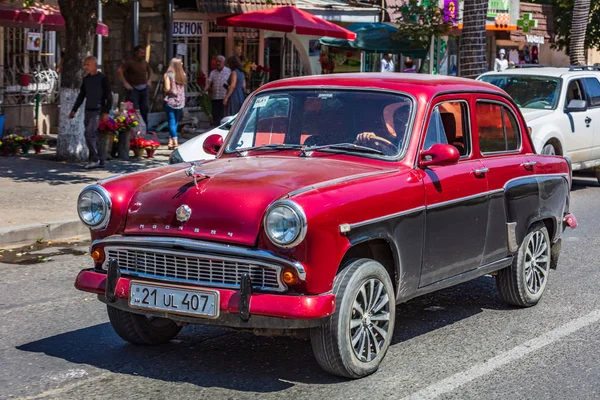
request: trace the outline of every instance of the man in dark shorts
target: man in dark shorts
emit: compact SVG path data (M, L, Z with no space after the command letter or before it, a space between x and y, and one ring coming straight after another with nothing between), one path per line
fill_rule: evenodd
M97 132L101 117L104 122L108 120L110 110L112 106L112 95L109 82L106 76L98 71L97 58L90 56L85 59L84 68L87 74L83 80L79 94L69 116L70 120L74 118L80 106L86 101L84 122L86 142L89 150L90 160L84 168L95 168L104 166L104 162L106 158L104 151L99 151L99 144Z
M151 83L152 70L145 59L145 49L141 46L134 47L134 55L132 59L124 62L117 70L117 74L124 87L130 92L130 99L133 103L135 109L139 109L146 126L148 126L149 98L149 91Z

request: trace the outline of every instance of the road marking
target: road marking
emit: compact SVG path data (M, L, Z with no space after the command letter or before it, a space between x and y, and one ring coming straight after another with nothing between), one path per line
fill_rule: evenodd
M531 353L536 351L561 339L572 334L581 329L600 321L600 308L586 315L571 321L559 327L533 339L508 351L499 354L483 363L477 364L465 371L460 372L433 384L406 397L402 400L418 400L435 399L440 396L450 392L474 380L490 373L499 368L524 357Z

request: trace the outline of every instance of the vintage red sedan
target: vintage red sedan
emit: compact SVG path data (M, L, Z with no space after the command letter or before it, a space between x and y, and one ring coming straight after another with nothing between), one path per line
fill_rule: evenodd
M505 92L490 84L457 78L392 74L350 74L303 77L269 83L249 97L224 143L220 135L206 139L204 149L217 155L217 159L197 164L177 164L107 179L82 190L78 205L80 219L91 228L93 267L80 272L75 284L78 289L96 294L106 305L114 330L127 342L149 345L169 342L185 324L202 324L253 330L256 334L309 334L317 361L327 372L356 379L376 372L392 340L397 305L418 296L489 274L495 275L500 299L515 306L534 306L543 294L551 269L557 266L563 229L577 225L569 211L570 163L564 157L535 155L521 111Z

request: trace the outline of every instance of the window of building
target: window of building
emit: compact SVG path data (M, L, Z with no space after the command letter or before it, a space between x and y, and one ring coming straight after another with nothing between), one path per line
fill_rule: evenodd
M479 136L480 149L482 153L490 153L516 151L519 147L519 128L518 123L513 113L506 107L498 103L484 102L478 102L476 108L476 114Z

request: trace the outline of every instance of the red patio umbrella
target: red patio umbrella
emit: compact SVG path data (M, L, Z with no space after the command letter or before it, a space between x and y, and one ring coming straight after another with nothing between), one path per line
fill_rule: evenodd
M250 28L283 32L295 32L300 35L325 36L350 40L356 39L356 34L337 25L292 6L269 8L226 17L217 18L217 25L222 26L230 26Z

